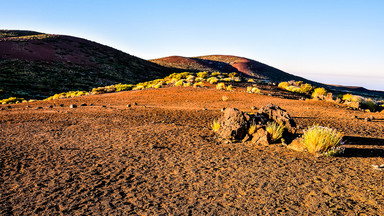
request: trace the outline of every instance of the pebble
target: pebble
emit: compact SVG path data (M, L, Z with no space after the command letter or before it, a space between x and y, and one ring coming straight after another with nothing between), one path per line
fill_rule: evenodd
M106 105L102 105L103 109L104 108L108 107Z
M68 107L73 108L77 108L77 105L76 104L72 104Z
M208 109L204 107L203 110L207 110Z
M87 106L87 104L86 103L83 103L79 106Z
M136 102L134 102L134 105L137 106L139 104Z
M250 108L253 110L257 110L257 107L253 106Z
M371 121L372 120L368 117L367 116L364 120L367 122Z
M131 107L131 104L127 104L127 107Z
M43 107L36 107L36 109L43 109Z
M49 108L53 108L53 105L49 105L48 109Z
M225 107L221 109L221 112L224 112L226 108Z

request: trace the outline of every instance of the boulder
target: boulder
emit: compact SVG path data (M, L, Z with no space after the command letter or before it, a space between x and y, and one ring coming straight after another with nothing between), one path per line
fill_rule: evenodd
M291 118L289 114L285 110L280 108L279 106L271 104L269 104L259 109L258 113L263 117L276 121L279 124L285 127L290 133L295 134L297 129L297 127L296 123L293 118Z
M268 145L270 144L269 140L270 140L268 136L268 132L263 128L259 128L252 136L252 138L251 143L255 144L264 145Z
M223 114L221 118L219 118L218 122L220 125L220 129L219 127L218 133L222 138L233 140L233 139L238 140L242 140L247 135L248 121L243 112L235 108L226 108L223 112Z
M301 139L299 138L294 140L293 139L292 143L287 146L287 148L292 149L292 150L301 152L305 151L306 148L305 147Z

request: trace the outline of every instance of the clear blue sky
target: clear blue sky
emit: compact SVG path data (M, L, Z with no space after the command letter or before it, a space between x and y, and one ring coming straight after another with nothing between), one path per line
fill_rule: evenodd
M1 9L0 18L0 29L16 29L33 30L42 32L71 35L86 38L121 50L133 55L146 59L158 58L172 55L191 56L214 54L227 54L247 57L271 65L287 72L317 81L332 84L357 85L373 89L384 90L384 0L233 0L193 0L189 1L169 0L148 1L142 0L118 0L112 1L84 0L46 1L26 0L16 1L0 0Z

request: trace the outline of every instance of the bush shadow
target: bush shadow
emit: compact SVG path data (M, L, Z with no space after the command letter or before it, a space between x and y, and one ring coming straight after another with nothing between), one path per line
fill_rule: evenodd
M352 146L356 145L357 146L364 146L364 148L347 147L346 146L344 154L340 157L366 157L364 158L371 157L383 157L384 159L384 149L377 148L377 147L384 146L384 139L376 138L359 137L355 136L346 136L344 137L345 145Z

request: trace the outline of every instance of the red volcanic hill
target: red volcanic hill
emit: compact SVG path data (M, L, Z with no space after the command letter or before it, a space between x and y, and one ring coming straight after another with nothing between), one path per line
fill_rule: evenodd
M234 72L238 72L248 76L254 77L259 79L268 80L273 82L277 82L291 80L301 80L309 82L309 81L301 77L295 76L280 70L257 61L241 57L226 55L206 55L208 56L190 57L172 56L168 57L150 60L151 61L160 65L167 67L184 70L191 71L207 71Z
M4 93L2 97L13 96L18 96L28 98L39 98L49 96L56 93L74 90L88 90L94 87L103 86L119 83L136 83L163 77L173 72L169 69L136 57L110 47L84 39L70 36L46 34L36 32L26 31L0 30L0 88Z

